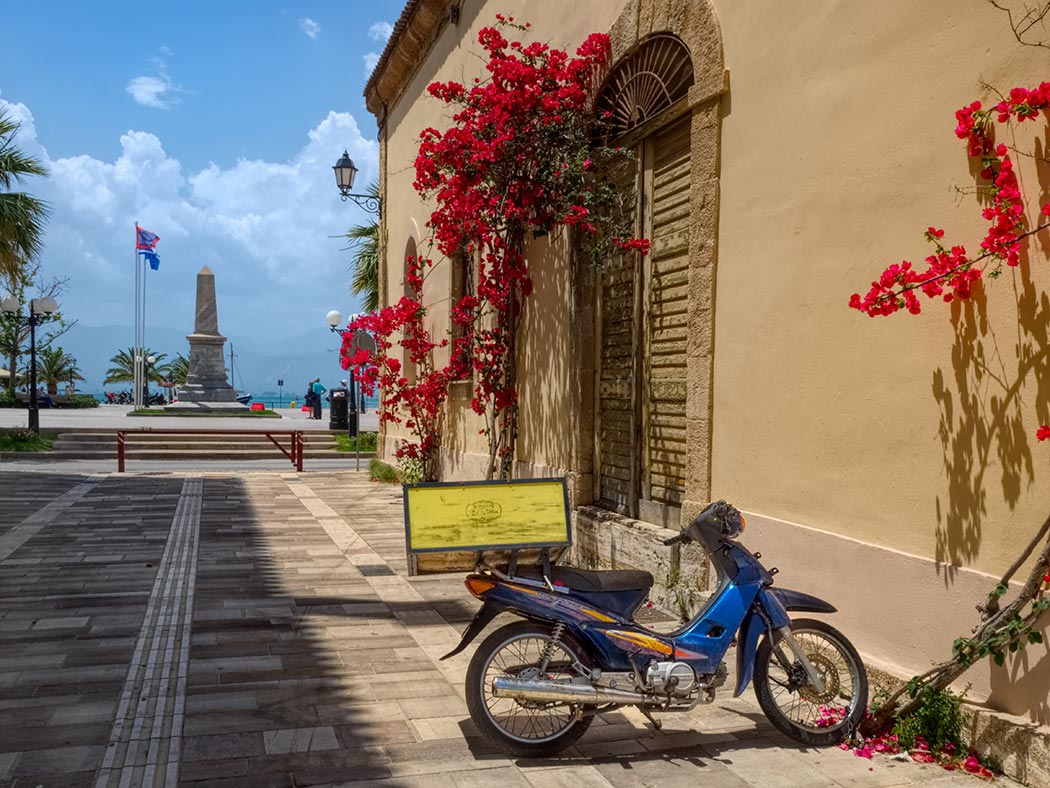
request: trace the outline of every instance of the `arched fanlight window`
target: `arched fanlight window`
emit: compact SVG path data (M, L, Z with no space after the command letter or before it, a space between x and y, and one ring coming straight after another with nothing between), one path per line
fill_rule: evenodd
M614 69L607 80L596 105L596 112L606 125L604 131L608 138L616 138L649 120L686 95L694 80L692 64L687 47L676 37L669 34L656 34L645 40L634 53L622 60Z

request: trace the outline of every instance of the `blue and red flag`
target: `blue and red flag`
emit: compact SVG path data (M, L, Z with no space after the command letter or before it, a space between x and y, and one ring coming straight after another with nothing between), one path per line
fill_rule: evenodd
M158 235L136 225L136 250L154 250L160 239Z
M160 259L155 250L156 246L160 239L158 235L137 225L136 222L136 249L138 253L142 254L145 260L149 263L151 270L159 270Z

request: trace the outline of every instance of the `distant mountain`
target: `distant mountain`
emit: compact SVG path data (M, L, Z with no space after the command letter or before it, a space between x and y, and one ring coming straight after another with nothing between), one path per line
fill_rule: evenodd
M285 394L297 395L306 388L307 382L317 375L327 387L347 376L338 364L339 337L322 327L294 336L269 336L262 333L248 336L228 335L225 350L228 360L231 343L234 349L237 379L233 384L238 388L257 395L265 390L277 391L277 379L283 379ZM103 326L95 327L78 325L57 341L66 351L76 357L86 380L77 387L85 391L116 390L120 385L103 386L102 382L110 365L109 359L120 350L132 346L133 329L126 326ZM180 352L188 357L189 347L185 334L166 327L149 326L146 333L146 345L155 352L167 354L169 360Z

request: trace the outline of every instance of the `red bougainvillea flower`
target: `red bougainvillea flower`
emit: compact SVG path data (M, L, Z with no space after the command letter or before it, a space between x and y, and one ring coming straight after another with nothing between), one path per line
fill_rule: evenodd
M1036 436L1039 441L1050 440L1050 425L1042 425L1037 429Z
M480 29L477 40L484 52L486 76L466 85L453 80L428 85L428 94L450 107L451 123L445 131L428 127L420 132L414 186L423 199L436 206L427 223L432 247L452 264L463 265L469 260L473 290L449 305L451 330L445 338L432 335L423 298L424 280L435 262L427 255L409 258L404 279L406 296L376 314L360 318L350 327L366 330L376 338L376 352L355 351L351 337L344 338L341 360L369 393L379 388L381 422L403 424L415 437L398 448L398 456L427 461L428 453L436 449L439 423L451 383L473 381L472 410L485 417L491 452L497 454L493 439L505 440L498 453L503 458L512 458L518 398L515 374L515 334L533 286L525 250L531 239L553 236L560 228L570 228L594 252L647 254L650 241L630 236L634 222L607 209L618 204L603 170L630 157L627 152L601 145L592 110L594 93L610 63L610 37L593 33L571 55L541 42L511 41L508 30L526 32L530 26L497 14L497 24Z
M980 245L982 252L975 258L970 257L962 245L947 248L942 244L943 230L933 227L927 229L925 238L936 246L936 253L926 258L927 269L919 271L907 261L889 266L863 297L857 292L850 297L849 306L873 317L889 315L904 309L913 314L921 313L921 305L916 293L920 292L930 298L941 297L944 302L970 298L974 282L982 277L982 269L974 266L978 259L989 259L1014 267L1021 262L1021 245L1026 233L1025 205L1008 147L994 142L994 123L1031 120L1050 109L1050 82L1044 82L1032 89L1018 87L1011 90L1008 98L987 111L978 100L956 111L956 136L966 141L968 156L981 159L980 178L989 183L982 190L991 200L980 212L989 227ZM1042 216L1050 216L1050 203L1041 207Z

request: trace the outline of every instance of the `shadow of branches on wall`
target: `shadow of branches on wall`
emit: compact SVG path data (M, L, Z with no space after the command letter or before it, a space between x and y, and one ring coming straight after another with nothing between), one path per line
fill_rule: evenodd
M945 582L950 584L958 567L973 562L979 555L988 496L996 480L1003 499L1012 510L1035 480L1037 456L1033 455L1034 414L1042 424L1050 419L1050 389L1038 385L1039 380L1050 380L1050 298L1032 282L1027 254L1018 269L1006 269L1000 287L1012 279L1016 317L1016 335L1007 337L1003 329L995 330L988 318L988 304L984 288L975 289L972 300L951 304L951 319L954 330L950 373L939 367L933 374L932 393L940 408L939 434L947 483L947 499L937 496L936 560L944 572Z

